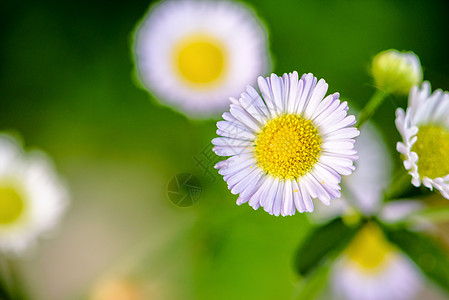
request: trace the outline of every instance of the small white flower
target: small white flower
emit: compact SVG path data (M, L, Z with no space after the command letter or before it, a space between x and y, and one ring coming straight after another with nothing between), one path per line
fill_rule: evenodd
M438 89L431 95L431 88L429 82L424 82L420 90L416 85L410 91L408 106L406 112L399 107L396 111L396 125L398 130L403 138L403 142L398 142L397 149L404 157L404 165L406 169L412 177L412 184L418 187L422 184L431 190L434 188L438 189L445 198L449 199L449 93Z
M332 287L335 293L344 299L353 300L407 300L412 298L420 288L422 283L422 276L414 264L399 250L387 241L379 227L372 223L368 223L365 227L360 230L344 252L344 253L337 261L333 269L332 275Z
M421 83L423 75L421 65L418 56L412 52L400 52L391 48L391 50L387 50L380 53L375 56L372 63L372 74L377 88L386 92L406 95L412 86Z
M0 139L0 251L17 254L32 246L36 241L38 236L47 232L55 226L67 205L68 196L65 186L58 177L50 160L44 153L35 151L28 154L25 154L15 139L7 135L1 134Z
M298 73L295 72L279 77L274 74L266 78L258 77L258 84L261 95L250 85L238 100L231 98L230 112L223 113L224 120L217 123L217 134L223 137L213 139L215 153L220 156L232 156L216 165L232 193L240 194L236 204L248 202L255 210L261 206L268 212L277 216L293 215L296 209L300 212L311 212L315 208L311 199L316 198L328 206L332 200L340 197L340 187L341 175L350 175L354 170L353 160L357 159L353 138L360 133L355 127L349 127L355 123L355 117L347 114L348 107L346 102L340 102L338 92L325 97L328 87L327 83L322 79L318 81L312 74L304 74L298 81Z
M229 96L236 96L249 84L253 84L256 77L268 71L270 65L266 29L252 11L241 3L225 1L176 1L171 0L161 2L151 8L148 14L139 25L135 35L134 48L136 65L139 78L143 85L157 97L190 116L199 117L213 116L227 107Z

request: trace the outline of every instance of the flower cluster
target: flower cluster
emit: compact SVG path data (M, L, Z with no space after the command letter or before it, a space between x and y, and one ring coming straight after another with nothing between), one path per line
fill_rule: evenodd
M204 152L213 157L216 171L209 169L222 176L230 192L223 188L219 192L233 198L237 205L249 203L239 210L273 220L269 215L300 218L306 216L311 228L296 252L296 269L304 282L328 283L329 297L353 300L406 300L417 296L427 277L449 293L449 256L442 243L432 236L436 220L449 218L448 205L431 206L427 196L433 192L440 199L449 199L449 92L438 89L432 92L430 83L425 81L419 57L411 51L385 50L373 57L371 66L374 94L358 113L350 100L336 92L328 93L329 84L311 74L294 71L279 76L272 73L272 60L268 43L268 28L252 9L241 2L200 0L163 0L152 5L135 29L131 46L137 83L160 103L177 111L194 120L212 118L216 121L216 134ZM41 151L26 151L18 140L10 135L0 133L0 252L9 255L19 255L34 245L38 239L54 229L67 208L69 196L67 186L57 173L50 158ZM390 135L396 145L396 158L402 162L397 169L374 117L378 108L391 96L402 102L408 93L408 103L406 108L396 107L396 135ZM123 276L100 282L92 294L94 299L141 298L146 292L143 284ZM301 285L298 291L301 299L310 299L312 293ZM199 184L185 193L198 194ZM0 280L0 293L3 297L3 286L9 280ZM287 218L277 218L280 223Z
M429 82L422 83L423 74L418 56L412 52L401 52L393 49L381 52L373 58L371 71L376 91L360 112L358 120L349 111L351 103L340 100L339 92L327 95L328 85L323 79L319 80L310 73L300 75L295 71L287 74L264 77L270 66L266 28L253 12L241 3L167 0L153 6L137 28L134 40L134 54L138 78L145 88L159 99L193 118L209 117L228 108L217 123L217 137L212 140L214 153L226 158L215 165L239 205L247 202L255 211L260 207L271 215L286 216L307 212L316 229L309 239L329 243L328 248L341 251L322 250L322 261L330 255L336 259L332 273L332 288L338 296L348 299L409 299L419 290L422 280L420 260L407 250L415 246L423 236L407 227L397 234L397 224L407 224L428 207L420 200L402 199L411 184L438 190L444 198L449 198L449 93L438 90L431 94ZM396 110L396 126L403 140L396 144L408 174L401 169L393 178L393 162L372 117L388 96L400 97L410 93L408 108ZM317 265L326 265L315 256L306 260L321 245L308 246L305 241L300 250L299 273L306 276L314 259ZM407 248L403 243L405 236L413 236L415 244ZM444 286L444 279L436 282ZM434 274L425 274L434 279Z

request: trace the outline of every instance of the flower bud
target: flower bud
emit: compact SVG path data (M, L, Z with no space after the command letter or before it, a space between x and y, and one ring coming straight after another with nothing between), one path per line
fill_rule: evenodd
M421 83L423 75L421 65L418 56L412 52L400 52L391 48L391 50L387 50L380 53L375 56L372 63L372 74L377 88L387 93L402 94L408 94L411 87Z

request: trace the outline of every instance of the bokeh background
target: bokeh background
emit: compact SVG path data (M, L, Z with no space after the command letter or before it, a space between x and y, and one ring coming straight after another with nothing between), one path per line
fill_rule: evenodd
M68 182L72 196L71 207L53 238L42 241L34 252L14 262L27 298L35 300L62 299L87 299L97 283L111 276L124 276L143 282L154 299L292 299L300 281L293 268L293 253L311 227L305 215L277 218L247 206L237 207L224 182L212 168L214 156L210 154L210 141L215 135L215 120L193 121L167 107L161 105L135 83L131 44L133 30L148 8L150 1L58 1L54 0L26 1L2 0L0 4L0 130L21 134L27 148L40 148L52 156L59 171ZM362 107L374 92L369 72L370 61L375 54L386 49L412 50L420 57L425 77L434 87L449 90L449 24L447 20L449 1L355 1L327 0L319 1L247 1L267 24L275 74L296 70L300 73L311 72L329 82L329 92L337 91L355 107ZM167 187L171 177L182 172L194 173L203 185L199 202L188 208L180 208L172 204L167 197ZM406 104L406 96L388 99L374 119L382 129L393 155L398 136L394 126L394 108ZM445 299L430 286L432 298ZM207 167L200 167L198 159Z

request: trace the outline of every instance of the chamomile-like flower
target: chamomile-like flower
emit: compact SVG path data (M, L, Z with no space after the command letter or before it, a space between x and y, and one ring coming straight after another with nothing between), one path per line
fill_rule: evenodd
M297 209L300 212L311 212L315 208L311 199L316 198L328 205L332 199L339 198L341 175L350 175L354 170L353 161L357 158L353 138L360 133L355 127L351 127L355 122L355 117L347 114L348 107L346 102L340 102L338 92L324 98L328 88L327 83L322 79L318 81L312 74L304 74L298 81L298 73L294 72L280 77L273 74L268 78L258 77L258 84L261 94L249 85L238 100L231 98L230 112L223 113L224 120L217 123L217 134L222 136L213 140L214 150L217 155L231 157L216 165L232 193L239 194L237 205L248 202L255 210L261 206L268 212L275 215L293 215Z
M368 223L360 230L336 263L333 269L332 276L332 287L335 293L339 295L344 299L353 300L382 300L386 299L397 300L402 300L411 299L417 292L420 288L422 281L422 276L414 264L399 250L389 242L387 240L378 226L373 223Z
M25 154L16 140L10 136L2 134L0 138L0 251L18 254L34 244L38 236L44 234L56 225L67 204L68 195L65 187L55 172L52 164L45 154L37 151Z
M431 88L429 82L424 82L420 89L415 85L410 91L408 106L406 112L399 107L396 111L396 126L404 141L397 143L397 150L403 155L405 168L412 177L412 184L418 187L422 184L431 190L434 188L438 189L445 198L449 199L449 93L441 90L437 90L431 94Z
M139 25L135 37L134 48L137 71L141 83L158 98L187 114L196 117L207 117L224 110L228 104L228 97L237 95L260 74L267 72L270 64L267 42L267 31L253 11L241 3L228 1L197 1L185 0L179 1L169 0L155 4Z

